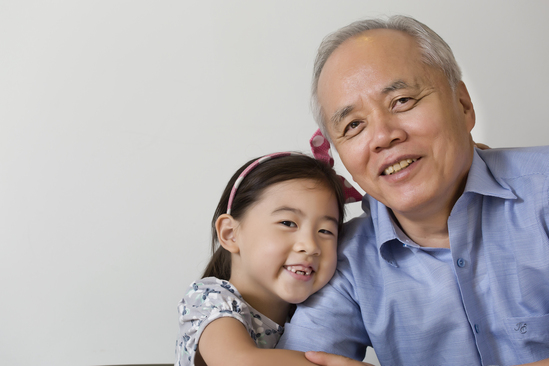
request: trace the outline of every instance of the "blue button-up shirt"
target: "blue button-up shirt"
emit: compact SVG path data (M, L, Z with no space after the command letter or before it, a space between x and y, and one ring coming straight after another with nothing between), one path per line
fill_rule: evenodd
M278 346L302 351L321 350L362 360L367 346L373 346L382 365L515 365L549 358L549 147L535 148L475 151L465 190L454 206L448 221L450 249L420 247L411 240L395 225L387 208L369 196L363 200L364 215L349 222L341 239L337 272L330 283L298 307Z

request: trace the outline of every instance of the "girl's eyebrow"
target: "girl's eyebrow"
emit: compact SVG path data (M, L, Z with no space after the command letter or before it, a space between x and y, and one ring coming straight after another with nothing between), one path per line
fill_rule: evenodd
M279 207L274 210L273 210L272 214L275 214L281 212L288 211L302 216L304 215L302 210L295 208L294 208L287 206L283 206Z
M327 215L323 217L325 218L323 219L329 220L327 221L331 221L337 225L339 225L339 222L335 217Z
M303 211L297 208L295 208L287 206L282 206L272 211L272 215L273 215L280 212L291 212L300 216L304 216L304 215ZM339 221L334 217L329 215L324 215L323 219L334 222L337 225L339 225Z

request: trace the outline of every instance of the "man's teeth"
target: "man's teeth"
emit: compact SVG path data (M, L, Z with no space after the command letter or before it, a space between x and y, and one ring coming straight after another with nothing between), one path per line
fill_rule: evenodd
M384 170L384 175L390 175L399 171L405 168L418 159L412 159L408 158L410 159L405 159L391 166L390 166Z
M297 274L303 275L307 275L307 276L311 275L312 271L313 270L309 268L305 269L302 267L291 266L287 266L286 269L293 272Z

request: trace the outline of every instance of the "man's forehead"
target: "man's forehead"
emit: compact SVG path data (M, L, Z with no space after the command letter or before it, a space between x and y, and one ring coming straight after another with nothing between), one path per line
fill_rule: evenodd
M319 76L318 89L319 96L341 86L350 90L356 87L372 87L372 85L357 85L364 80L378 80L381 84L375 85L379 93L410 87L415 84L416 73L421 72L425 65L422 61L421 53L414 38L400 31L384 29L376 29L367 31L344 42L333 52L327 60ZM386 78L382 80L377 76L382 75Z
M328 58L319 76L319 88L322 88L323 84L337 82L348 82L353 80L353 74L359 72L366 72L375 73L379 71L387 71L392 67L397 70L421 63L421 53L417 43L413 37L400 31L383 29L370 30L348 39L336 48Z
M340 44L332 53L329 57L328 60L335 54L346 49L363 49L368 52L385 52L385 56L389 56L390 53L395 52L399 53L403 51L408 52L412 50L419 50L419 45L414 37L403 31L392 29L371 29L363 32L349 38Z

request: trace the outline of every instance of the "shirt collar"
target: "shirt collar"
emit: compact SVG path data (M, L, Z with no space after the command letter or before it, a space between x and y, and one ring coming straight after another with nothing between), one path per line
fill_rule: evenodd
M369 195L364 195L362 207L366 215L371 215L375 230L376 236L376 244L382 258L391 266L398 267L392 251L389 245L384 245L392 241L397 241L401 239L398 234L396 229L399 229L397 225L393 221L390 210L384 205ZM401 230L398 231L404 235Z
M392 247L389 243L393 243L418 247L398 226L393 219L390 210L384 205L375 199L366 194L363 199L362 207L366 215L371 215L376 232L376 243L382 258L390 265L394 267L398 267ZM505 199L516 199L517 197L503 180L498 180L493 176L488 167L475 148L472 164L468 176L464 193L469 192L487 196L499 197Z
M472 165L469 172L464 192L465 193L471 192L487 196L491 196L506 199L517 199L517 196L512 191L510 187L502 180L497 180L492 174L485 162L479 154L479 150L475 148Z

